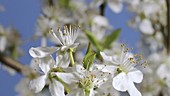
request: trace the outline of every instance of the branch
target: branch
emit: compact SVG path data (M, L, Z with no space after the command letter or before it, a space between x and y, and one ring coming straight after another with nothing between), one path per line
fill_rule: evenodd
M167 54L170 54L170 0L166 0L167 12L167 39L166 37L167 45Z
M104 15L106 4L105 0L100 6L100 15L103 16L104 16Z
M19 73L25 76L29 76L32 72L33 73L32 69L31 68L24 65L14 60L8 56L4 55L5 54L0 53L0 62L3 62L1 63L15 70Z

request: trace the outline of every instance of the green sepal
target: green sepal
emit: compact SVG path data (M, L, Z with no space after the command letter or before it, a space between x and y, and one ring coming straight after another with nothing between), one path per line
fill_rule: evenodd
M85 96L89 96L90 92L89 90L84 90L85 94Z
M115 30L106 36L105 36L103 44L102 42L103 49L107 49L110 48L110 47L112 43L113 42L118 39L118 37L121 31L121 29L117 29Z
M9 47L9 51L11 52L11 57L16 60L19 58L19 53L17 51L17 47L18 46L14 45Z
M49 71L52 72L66 72L60 67L56 67L58 68L53 68Z

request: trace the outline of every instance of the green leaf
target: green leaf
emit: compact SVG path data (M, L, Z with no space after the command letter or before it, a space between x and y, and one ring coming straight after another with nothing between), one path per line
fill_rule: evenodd
M96 59L96 54L91 48L91 44L89 43L87 51L85 56L83 60L83 67L88 70L89 70L94 61L95 57Z
M142 20L146 18L145 14L144 13L143 11L140 15L139 15Z
M116 41L121 31L121 29L118 29L114 31L105 37L103 44L102 42L103 48L104 49L109 48L111 45L113 41L114 43L115 39Z
M70 8L69 7L70 0L59 0L59 5L66 8Z
M92 33L92 32L86 30L85 33L90 42L91 42L98 51L102 49L102 48L99 43L97 39Z

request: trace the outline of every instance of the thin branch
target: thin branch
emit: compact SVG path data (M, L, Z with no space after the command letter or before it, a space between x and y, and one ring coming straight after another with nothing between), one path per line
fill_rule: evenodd
M103 16L104 16L106 4L104 1L100 6L100 15Z
M44 0L43 4L45 5L54 6L54 1L52 0Z
M5 65L15 70L19 73L25 76L29 76L32 72L33 73L32 69L31 68L24 65L20 63L15 60L14 60L8 56L5 55L0 53L0 62Z
M170 54L170 0L166 0L167 10L167 39L166 37L167 45L167 54Z

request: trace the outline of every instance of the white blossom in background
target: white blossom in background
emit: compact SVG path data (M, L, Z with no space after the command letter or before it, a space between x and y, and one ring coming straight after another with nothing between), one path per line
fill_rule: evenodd
M129 1L128 0L124 1L128 4L129 11L133 13L135 13L135 17L130 20L131 22L132 20L135 25L137 24L136 28L143 33L147 35L154 35L151 33L156 32L162 32L162 28L166 27L167 23L166 22L166 11L167 13L166 5L166 1L164 0L137 0ZM139 18L140 19L135 19L135 18ZM132 22L131 23L132 26Z
M143 33L148 35L152 35L154 32L154 28L153 30L152 23L149 21L151 20L145 19L143 20L142 21L139 25L139 30Z
M108 3L109 8L115 13L120 13L122 11L123 7L123 1L125 0L93 0L91 4L91 6L96 6L97 7L104 3L104 1L107 5Z
M142 96L157 96L161 90L161 87L158 82L158 78L154 73L152 69L151 68L152 72L148 73L148 71L145 75L144 73L144 78L142 82L140 87L139 87L142 94ZM151 77L153 78L150 78Z
M144 71L144 75L145 77L140 87L141 89L142 94L145 96L157 96L158 94L162 94L164 96L169 96L170 92L169 90L170 88L169 86L170 82L169 84L170 81L168 73L169 75L169 63L168 63L169 61L167 57L161 53L159 53L159 58L157 56L152 56L151 54L152 58L150 61L149 69L143 70ZM159 59L157 60L156 60L157 58ZM152 61L155 60L157 61ZM165 59L162 59L163 58Z
M103 70L103 71L112 73L114 75L113 73L117 72L117 75L114 77L113 78L112 84L115 89L119 91L124 91L122 92L129 91L127 92L131 95L129 96L141 96L141 94L137 89L134 84L135 83L141 83L143 78L143 73L136 68L136 66L140 66L141 65L140 63L141 57L136 55L133 55L127 51L129 51L129 49L125 49L127 48L123 45L122 46L122 51L120 56L114 56L116 55L110 56L104 55L106 54L102 52L100 53L104 60L105 61L111 62L106 65L106 66Z
M159 37L158 39L154 37L148 37L142 36L141 40L139 41L137 46L139 46L137 47L141 49L141 53L142 51L145 55L146 56L152 55L154 53L160 52L163 51L164 47L164 46L160 40L159 41Z
M43 92L39 93L34 93L34 92L30 90L29 85L30 79L26 78L22 78L16 86L15 88L16 92L20 93L17 95L20 96L46 96L47 94L46 90L47 92L47 89L44 89ZM50 94L47 95L50 96Z
M12 58L17 60L17 58L22 54L22 50L18 47L21 45L21 41L19 41L20 37L17 35L19 35L15 29L11 27L5 28L4 27L0 25L0 53L8 53ZM13 76L14 74L15 76L16 72L13 68L8 67L10 66L3 65L2 68L3 69L9 73L9 74Z
M170 74L169 76L170 72L170 61L168 56L166 57L165 58L162 64L160 64L158 68L156 74L157 72L158 77L163 81L165 85L167 85L168 88L170 88Z
M97 15L99 16L94 16L94 18L92 20L92 26L91 30L94 35L95 33L96 38L99 40L101 40L104 36L106 33L106 29L109 29L109 25L110 26L108 21L107 18L106 18L103 16Z
M39 37L41 37L41 46L43 47L47 46L47 39L49 36L49 32L50 28L55 28L56 27L56 23L54 19L50 19L45 17L46 16L41 15L38 20L37 23L36 30L34 38L37 39Z
M5 30L0 24L0 52L3 52L5 50L7 43L7 39Z
M123 0L107 0L107 3L111 10L116 13L120 13L122 11L123 7Z

